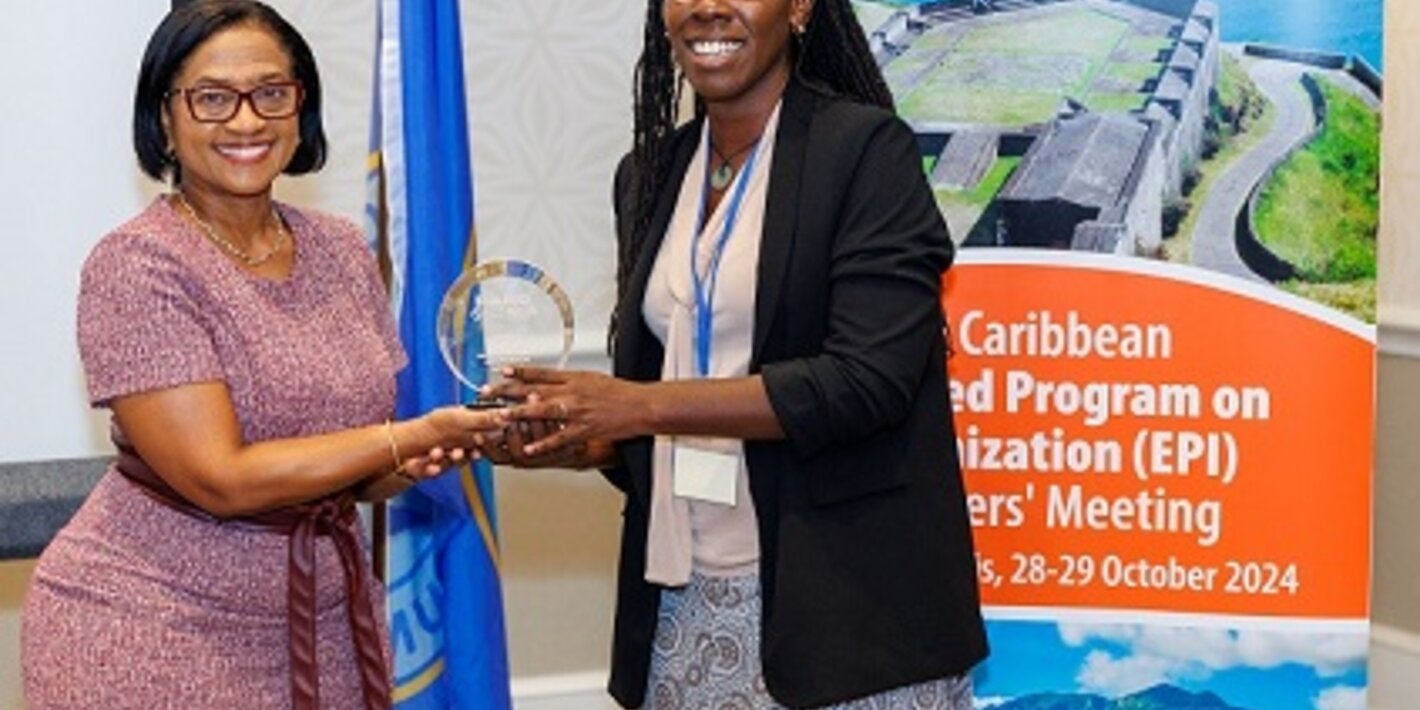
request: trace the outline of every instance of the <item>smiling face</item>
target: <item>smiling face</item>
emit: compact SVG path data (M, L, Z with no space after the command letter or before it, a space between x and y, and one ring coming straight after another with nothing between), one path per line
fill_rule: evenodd
M242 101L235 116L223 123L204 123L194 120L182 92L175 92L165 103L162 125L181 168L181 183L185 192L213 198L248 197L267 194L274 180L288 164L299 143L299 118L265 119L255 113L248 101ZM188 89L207 86L221 86L246 91L269 82L293 80L292 61L274 34L260 25L237 25L213 35L195 49L174 78L172 89Z
M663 15L675 59L696 92L709 105L732 106L742 102L754 106L776 101L791 73L791 47L793 28L806 26L813 0L663 0Z

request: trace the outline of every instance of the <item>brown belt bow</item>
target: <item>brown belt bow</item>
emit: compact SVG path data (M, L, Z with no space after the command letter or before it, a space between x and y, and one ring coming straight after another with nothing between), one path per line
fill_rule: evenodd
M361 567L360 544L354 521L357 515L353 497L349 493L251 516L225 520L216 517L188 501L156 474L130 446L118 445L117 469L152 499L179 512L204 521L289 536L288 618L292 700L294 710L316 710L320 707L316 612L316 536L331 536L343 568L350 622L367 710L385 710L391 707L390 677L377 624Z

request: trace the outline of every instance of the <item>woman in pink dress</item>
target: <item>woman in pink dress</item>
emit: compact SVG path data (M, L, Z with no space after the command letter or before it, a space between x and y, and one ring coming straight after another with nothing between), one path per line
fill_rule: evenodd
M249 0L198 0L171 12L155 31L143 59L135 100L134 141L143 171L175 188L98 242L84 266L78 308L78 338L92 404L110 409L118 459L38 563L23 611L22 653L26 700L32 708L381 708L391 703L382 589L372 576L352 501L385 498L465 457L477 432L501 425L500 415L451 407L392 423L396 373L405 363L377 270L354 224L272 201L271 187L277 175L308 173L321 167L326 147L320 116L321 89L311 50L297 32L269 7Z

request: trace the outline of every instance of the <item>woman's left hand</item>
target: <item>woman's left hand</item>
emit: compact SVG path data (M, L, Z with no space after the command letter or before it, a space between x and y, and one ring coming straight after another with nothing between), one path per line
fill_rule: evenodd
M405 459L399 466L388 474L370 477L359 484L354 489L358 499L364 501L383 501L399 494L413 486L441 475L449 469L457 466L467 461L479 459L479 453L475 450L469 451L459 448L448 450L437 447L419 456Z
M569 458L582 459L589 443L595 441L608 442L637 437L651 433L649 422L653 410L647 386L598 373L582 371L564 371L526 366L507 367L503 372L507 382L487 388L483 394L524 402L507 410L506 418L514 424L510 444L519 445L523 454L530 459L546 459L563 450ZM518 428L521 423L542 423L545 434L526 442L521 434L531 431L528 427Z
M446 450L440 447L435 447L421 456L408 459L397 469L397 474L413 483L439 476L448 469L459 465L470 459L475 459L479 458L477 449L467 453L462 447Z

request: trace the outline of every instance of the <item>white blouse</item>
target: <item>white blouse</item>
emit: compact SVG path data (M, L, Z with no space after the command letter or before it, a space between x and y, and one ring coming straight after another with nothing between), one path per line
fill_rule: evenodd
M690 269L690 249L696 244L695 265L713 313L708 376L716 379L747 376L753 339L757 271L764 214L780 110L776 106L754 150L695 239L696 224L701 216L707 173L709 126L705 122L699 147L684 176L674 212L649 279L642 312L646 322L664 347L662 380L692 379L698 376L695 359L696 295ZM760 553L755 509L749 493L742 439L657 436L652 459L652 497L645 576L648 581L670 586L686 585L692 570L708 576L734 576L755 572ZM736 457L733 505L675 494L677 444ZM726 238L712 289L710 273L736 191L747 178L736 218ZM710 487L729 487L728 480Z

